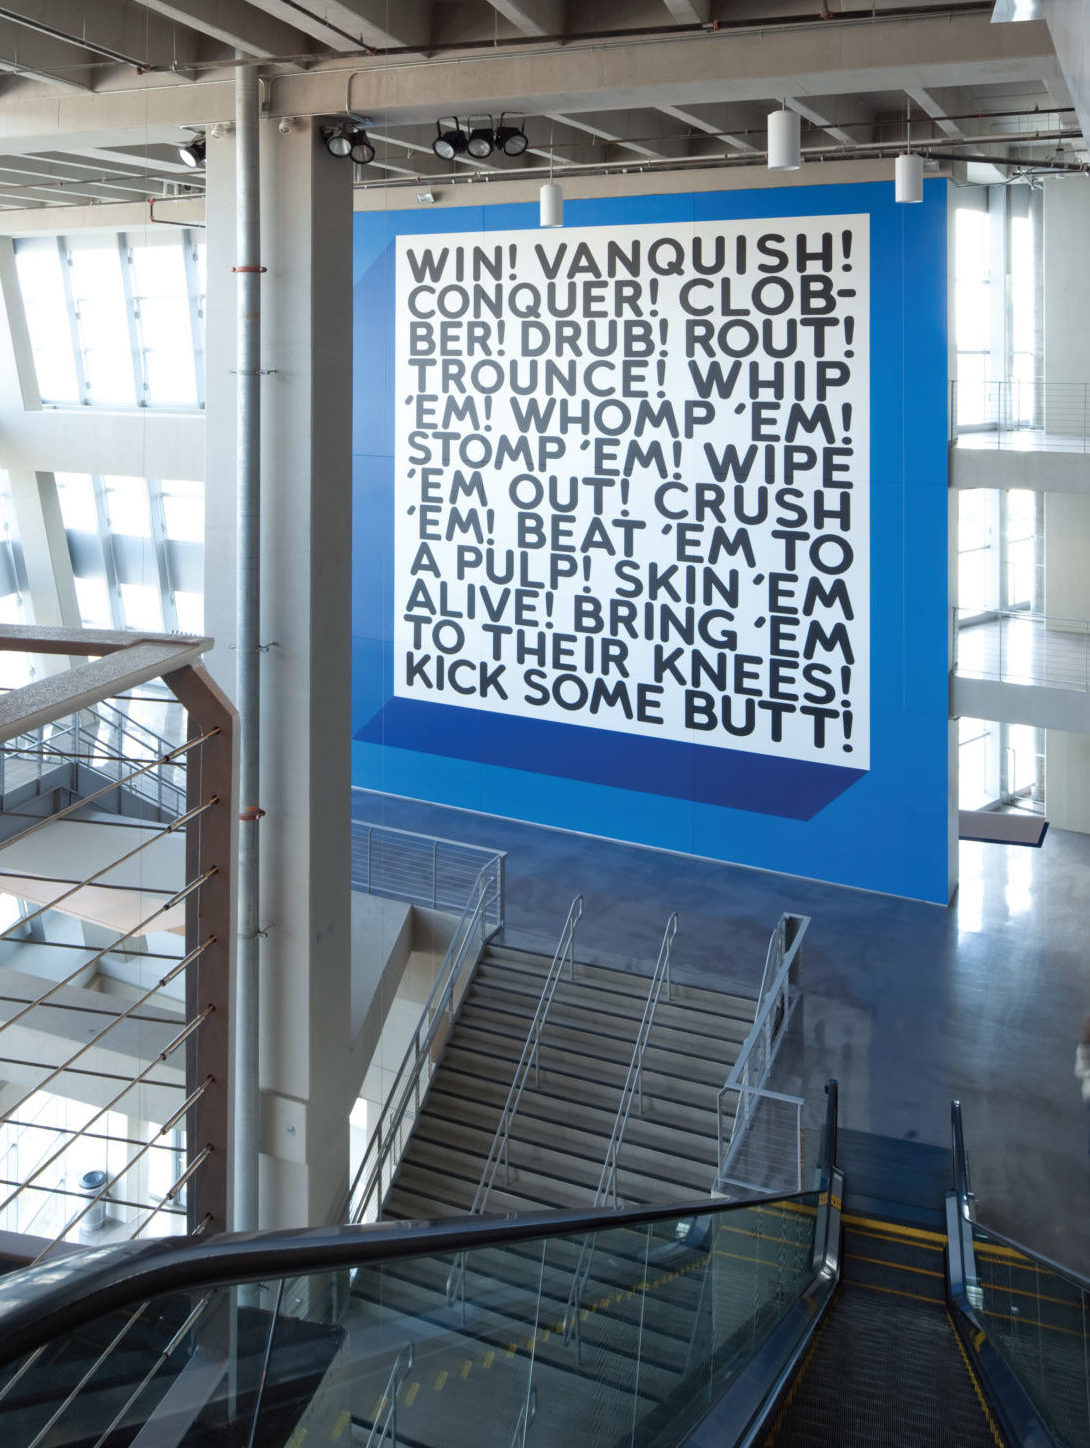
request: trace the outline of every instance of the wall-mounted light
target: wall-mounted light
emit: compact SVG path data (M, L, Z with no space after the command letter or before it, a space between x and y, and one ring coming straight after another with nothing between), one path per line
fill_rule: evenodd
M424 190L416 193L416 199L419 205L430 205L435 203L436 199L435 193L431 190Z
M467 138L456 117L443 117L436 121L437 136L432 145L433 153L442 160L450 161L467 151ZM453 125L444 130L443 121L452 121Z
M326 133L326 147L330 155L340 159L346 158L351 154L352 142L348 130L343 127L338 127Z
M769 170L778 171L794 170L801 168L801 121L798 113L785 107L768 115L768 141L767 164Z
M327 150L332 156L342 159L350 159L356 164L365 165L374 160L375 150L365 131L360 126L341 124L325 132Z
M204 136L196 136L192 141L177 148L180 161L185 165L193 169L197 169L205 164L206 154L206 142Z
M551 181L542 185L540 189L540 226L544 228L554 228L563 226L563 194L561 186Z

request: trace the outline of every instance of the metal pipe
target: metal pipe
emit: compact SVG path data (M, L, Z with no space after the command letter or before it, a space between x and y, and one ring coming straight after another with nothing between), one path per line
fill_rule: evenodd
M254 64L239 65L235 82L237 366L236 370L237 482L237 701L240 717L240 819L238 869L238 934L234 1077L235 1119L233 1230L246 1231L258 1228L259 956L259 886L260 676L260 356L259 83Z

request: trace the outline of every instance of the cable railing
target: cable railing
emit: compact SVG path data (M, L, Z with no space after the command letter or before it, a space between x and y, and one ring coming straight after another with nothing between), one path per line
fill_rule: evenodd
M69 802L46 813L53 797L43 794L33 814L24 803L14 830L0 841L0 874L7 890L26 893L18 920L0 932L5 977L0 1002L0 1078L21 1085L0 1116L0 1229L25 1236L27 1256L51 1257L62 1243L100 1244L151 1235L224 1230L226 1221L231 876L236 794L231 736L236 716L196 664L209 641L51 630L0 629L0 648L95 656L95 662L6 693L0 700L0 743L36 760L43 774L59 759L80 769L60 793ZM189 736L174 746L126 716L109 698L161 672L168 679ZM132 790L154 777L155 819L125 818L116 830L86 819L88 806L108 807L117 790ZM92 921L98 934L82 946L77 921ZM178 950L152 948L159 937L177 940ZM103 697L93 697L101 675Z
M1049 451L1083 453L1090 451L1090 382L1051 383L1011 378L977 382L951 381L950 434L960 447L1026 451Z
M372 1132L349 1191L346 1212L348 1221L359 1223L377 1219L394 1176L461 1003L485 947L503 920L504 858L496 855L481 869L452 938L443 963Z
M473 1215L485 1213L501 1164L503 1169L505 1186L509 1184L509 1146L511 1131L532 1069L536 1088L539 1081L540 1045L549 1010L561 976L566 970L569 981L574 979L574 948L575 932L583 912L584 898L580 894L572 902L551 961L515 1072L488 1151L470 1210ZM460 1300L464 1307L465 1284L465 1257L459 1257L452 1266L447 1285L448 1301Z
M664 984L669 1000L671 992L670 966L672 950L678 927L678 916L675 911L668 919L654 970L650 980L647 999L611 1132L594 1198L595 1207L610 1203L615 1210L618 1206L617 1180L619 1159L633 1105L638 1100L639 1115L643 1113L643 1064L656 1010ZM595 1244L589 1236L581 1249L563 1318L563 1341L576 1340L578 1355L582 1353L581 1326L583 1317L582 1302L593 1263Z
M191 1436L256 1445L265 1442L430 1442L565 1443L568 1448L594 1448L606 1438L647 1445L685 1441L713 1412L732 1426L715 1441L742 1443L768 1413L773 1389L797 1363L836 1285L841 1181L830 1161L816 1191L741 1206L690 1200L653 1208L543 1212L507 1221L479 1218L259 1233L174 1244L140 1244L9 1274L0 1281L0 1430L19 1443L72 1440L128 1448L183 1421ZM587 1305L584 1361L574 1364L554 1324L587 1233L598 1248ZM485 1326L474 1336L443 1299L442 1276L452 1251L470 1254Z
M461 912L482 869L497 861L501 874L506 854L490 849L413 832L353 821L351 829L352 887L357 890L447 912ZM493 929L502 927L502 916L493 916ZM493 906L502 906L503 892L501 887Z
M767 950L754 1023L717 1098L718 1169L712 1190L718 1194L764 1193L769 1182L796 1184L785 1189L798 1190L801 1186L801 1098L767 1090L767 1083L776 1056L802 992L805 935L810 922L808 917L785 913L773 929Z
M1090 692L1090 621L1016 610L961 608L955 610L955 644L954 673L960 677L1016 684L1041 686L1082 693Z
M120 784L120 773L134 760L152 761L156 767L143 773L130 775L124 782L126 789L162 812L178 812L185 804L185 771L173 756L179 740L168 741L115 705L104 701L78 711L67 719L40 726L10 739L0 750L0 798L10 790L29 783L40 785L66 766L78 773L69 786L78 793L90 787L77 776L81 767Z

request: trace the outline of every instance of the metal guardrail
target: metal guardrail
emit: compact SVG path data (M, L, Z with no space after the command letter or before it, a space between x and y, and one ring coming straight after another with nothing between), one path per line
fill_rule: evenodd
M665 983L668 1000L671 994L670 961L678 926L678 916L675 911L668 919L655 968L650 981L647 1000L619 1103L594 1199L594 1207L600 1207L610 1202L615 1211L618 1207L617 1184L618 1162L633 1104L638 1094L640 1114L643 1110L643 1061L662 989ZM577 1343L577 1352L581 1355L582 1296L590 1273L596 1241L589 1237L583 1243L563 1319L563 1337L566 1344L574 1335Z
M1046 383L1031 380L1003 379L973 383L957 380L951 381L950 438L962 446L992 449L1087 453L1090 449L1090 382Z
M722 1192L747 1130L758 1108L780 1114L780 1107L759 1107L765 1098L787 1102L799 1099L765 1091L772 1064L802 991L803 948L810 917L785 913L774 928L768 946L754 1023L717 1098L718 1171L712 1191ZM733 1097L734 1108L728 1134L725 1129L727 1103Z
M963 608L954 610L955 626L953 671L957 676L1024 685L1035 685L1082 693L1090 692L1090 621L1036 613L1025 610L986 610Z
M461 1002L488 940L503 923L504 857L496 856L480 871L450 943L444 961L365 1150L349 1192L346 1208L347 1219L354 1224L377 1219L446 1041Z
M353 889L447 912L461 912L482 869L498 859L501 872L506 854L491 849L394 828L353 821L351 829L351 873ZM493 921L496 930L502 926L502 916ZM497 903L502 905L503 893L501 889Z

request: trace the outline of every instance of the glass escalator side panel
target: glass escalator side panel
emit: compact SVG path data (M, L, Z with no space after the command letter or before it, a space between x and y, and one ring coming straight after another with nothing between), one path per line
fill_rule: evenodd
M1074 1281L973 1224L973 1249L978 1290L974 1306L990 1339L1022 1385L1058 1443L1074 1448L1090 1448L1090 1295Z

